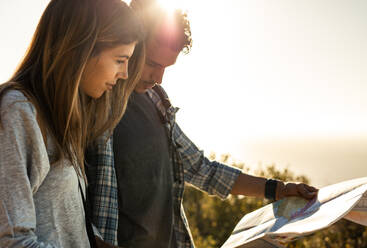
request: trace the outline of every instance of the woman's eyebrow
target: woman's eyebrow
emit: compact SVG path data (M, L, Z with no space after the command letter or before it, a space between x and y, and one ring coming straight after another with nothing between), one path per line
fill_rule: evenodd
M125 55L117 55L116 57L129 59L130 57L131 56Z

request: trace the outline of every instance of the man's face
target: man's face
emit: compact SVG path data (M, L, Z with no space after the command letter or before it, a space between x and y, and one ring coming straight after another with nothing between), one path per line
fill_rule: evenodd
M147 89L151 89L156 84L161 84L165 68L175 63L177 58L180 51L176 51L165 45L161 45L153 39L150 39L146 45L146 61L143 70L140 82L139 82L135 88L135 92L140 93L144 93Z

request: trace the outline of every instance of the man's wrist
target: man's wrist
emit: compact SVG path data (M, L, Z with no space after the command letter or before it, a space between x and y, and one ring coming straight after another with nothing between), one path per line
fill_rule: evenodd
M276 193L276 200L278 200L284 198L285 187L286 187L285 183L282 181L278 181Z

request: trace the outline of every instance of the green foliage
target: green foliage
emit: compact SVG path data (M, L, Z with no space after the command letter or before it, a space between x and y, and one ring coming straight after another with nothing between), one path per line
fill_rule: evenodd
M184 206L194 240L197 248L213 248L220 247L230 235L238 221L247 213L251 212L267 204L266 200L257 198L249 197L230 196L224 201L216 197L209 196L205 193L190 186L186 188L184 196ZM345 220L341 220L327 229L319 231L310 236L298 240L292 243L288 244L287 248L307 248L311 247L324 248L362 248L367 247L367 228L350 222ZM278 170L274 164L268 166L264 169L259 168L255 173L260 176L278 179L285 181L293 181L309 183L309 179L304 176L296 176L288 169ZM230 155L222 155L219 161L223 162L242 169L248 172L243 163L230 162ZM209 157L213 160L217 157L212 153Z

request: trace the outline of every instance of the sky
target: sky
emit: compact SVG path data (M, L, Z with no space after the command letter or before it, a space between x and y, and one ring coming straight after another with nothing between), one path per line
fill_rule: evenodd
M160 0L165 6L176 5L187 9L192 28L193 47L188 55L180 55L175 65L166 69L163 84L175 106L181 107L177 117L178 122L187 135L208 154L212 152L231 154L234 160L243 162L251 168L272 163L306 175L318 186L367 175L367 91L367 1L363 0L224 0ZM41 14L49 0L6 0L0 2L0 82L7 80L23 56Z

